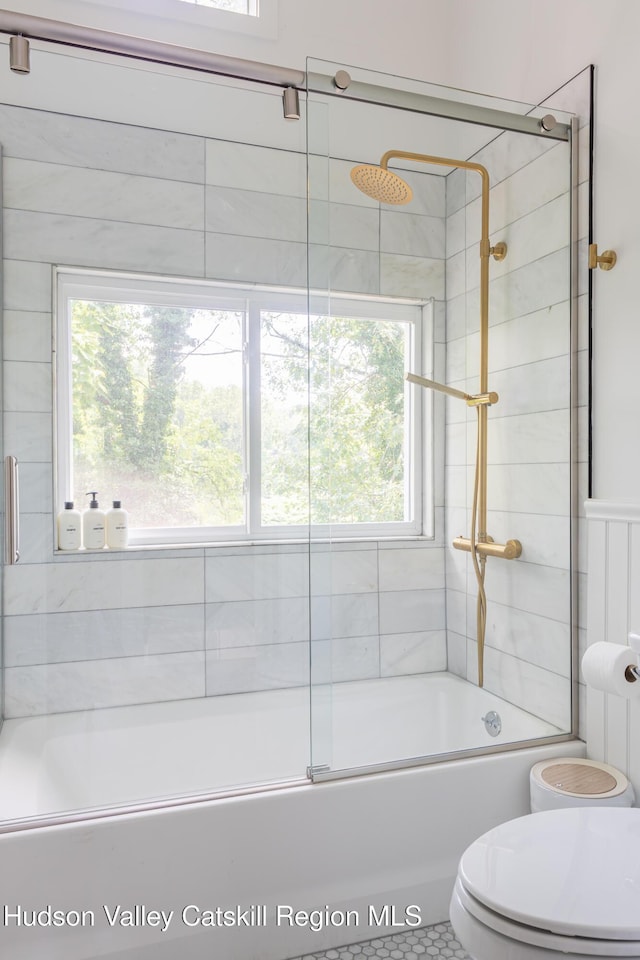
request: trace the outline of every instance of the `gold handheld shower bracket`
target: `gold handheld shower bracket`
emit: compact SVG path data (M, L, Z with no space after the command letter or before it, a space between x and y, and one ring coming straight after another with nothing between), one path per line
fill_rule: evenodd
M483 394L471 395L457 389L430 379L411 373L406 373L405 379L423 387L435 390L458 399L464 400L468 406L473 407L483 405L491 405L498 402L500 396L495 392L488 392Z

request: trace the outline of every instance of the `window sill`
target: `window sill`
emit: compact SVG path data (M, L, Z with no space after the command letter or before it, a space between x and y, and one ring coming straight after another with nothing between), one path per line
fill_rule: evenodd
M226 550L266 547L307 547L325 546L329 548L337 544L356 547L360 544L424 543L438 545L434 536L418 534L373 536L298 538L287 538L205 541L198 543L176 543L140 544L134 543L123 549L104 548L100 550L90 550L82 549L75 551L54 550L55 561L103 560L121 559L128 556L147 557L152 554L163 556L174 554L178 556L191 556L211 550Z

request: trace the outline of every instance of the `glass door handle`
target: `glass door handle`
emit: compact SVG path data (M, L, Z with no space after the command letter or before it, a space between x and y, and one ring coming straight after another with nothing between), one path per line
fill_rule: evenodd
M17 457L9 455L5 457L5 562L9 565L17 563L19 559L19 495L18 462Z

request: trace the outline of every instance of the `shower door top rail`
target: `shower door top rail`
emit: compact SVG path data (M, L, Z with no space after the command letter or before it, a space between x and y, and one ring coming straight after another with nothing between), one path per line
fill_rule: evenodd
M348 86L344 88L337 83L337 76L315 73L233 57L156 40L0 9L0 33L128 57L230 77L285 87L293 87L311 92L394 107L412 112L449 118L489 127L541 136L554 140L568 141L570 134L570 125L558 121L549 131L541 122L542 118L510 111L357 81L352 81L346 71L338 71L348 79Z
M440 97L349 79L347 87L337 86L336 78L321 73L309 72L307 80L307 91L383 106L388 106L407 111L446 118L509 131L534 135L554 140L566 141L570 139L570 124L558 121L550 130L541 124L542 116L538 117L461 101L446 99ZM349 78L345 71L339 71L344 77ZM544 112L548 117L548 107Z
M136 58L230 77L256 81L284 87L293 86L303 89L306 75L304 71L227 56L156 40L108 31L86 26L4 10L0 10L0 33L23 36L30 39L63 44L80 48Z

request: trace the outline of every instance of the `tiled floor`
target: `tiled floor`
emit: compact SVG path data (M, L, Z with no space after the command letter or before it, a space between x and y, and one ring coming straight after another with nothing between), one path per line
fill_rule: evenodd
M319 953L307 954L294 960L370 960L378 958L382 960L441 960L451 958L455 960L469 960L468 955L456 939L449 923L443 923L429 927L416 929L409 932L376 939Z

